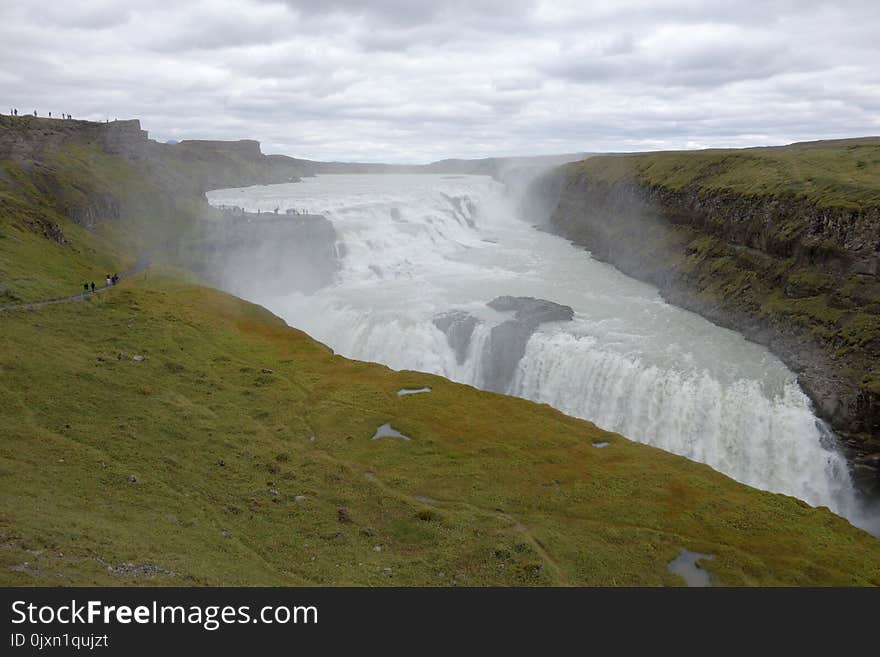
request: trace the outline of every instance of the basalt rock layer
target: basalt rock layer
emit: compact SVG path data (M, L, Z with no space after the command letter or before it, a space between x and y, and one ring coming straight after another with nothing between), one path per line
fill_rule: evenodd
M557 169L533 184L535 207L547 209L545 228L589 249L594 257L612 264L625 273L656 285L666 300L696 312L767 347L797 373L800 384L814 402L817 411L844 440L858 485L867 492L880 493L877 468L880 463L880 196L880 139L869 139L799 144L781 148L596 157Z
M100 268L124 270L133 259L148 253L197 271L213 283L231 290L242 272L249 272L267 285L310 291L329 282L337 268L336 236L331 223L321 216L286 215L258 217L239 212L223 212L209 206L204 192L212 189L296 181L306 172L301 161L286 157L263 155L258 141L186 141L167 145L149 139L137 120L105 122L0 116L0 210L6 227L15 238L0 245L0 263L31 263L22 273L0 266L0 287L8 300L25 300L63 293L81 276L94 277L87 264L94 254L115 251ZM57 244L52 258L36 259L22 251L40 252L42 239ZM46 272L37 271L45 261ZM67 261L64 266L47 265Z

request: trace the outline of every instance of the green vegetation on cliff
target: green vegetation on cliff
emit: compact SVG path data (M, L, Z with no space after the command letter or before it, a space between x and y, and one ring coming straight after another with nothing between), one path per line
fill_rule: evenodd
M142 163L104 152L97 144L72 142L49 146L33 161L0 160L0 306L19 301L28 301L77 293L84 281L101 281L106 273L124 271L137 255L191 225L196 213L191 199L183 194L178 202L148 179L149 173Z
M288 158L262 156L257 142L183 142L172 146L148 141L136 122L101 124L79 121L57 121L27 117L0 116L0 305L76 293L84 281L101 280L106 273L124 271L140 254L157 254L193 230L200 220L217 217L204 198L204 190L219 187L291 180L302 165Z
M559 198L550 223L558 233L581 244L630 275L656 284L667 299L741 332L768 347L798 373L800 382L822 414L845 439L854 456L859 485L870 494L880 494L880 249L880 137L800 143L782 147L646 153L599 156L563 167L545 182L549 197Z
M822 207L856 208L880 205L880 137L799 143L787 146L743 149L712 149L697 151L672 151L593 157L575 165L581 171L599 179L613 182L632 177L648 185L658 185L673 190L696 188L708 192L728 192L745 196L782 196L802 199Z
M63 168L75 178L57 179L51 170L25 171L17 161L0 161L0 306L19 301L26 301L75 293L84 281L90 281L102 276L97 271L117 271L123 268L126 261L119 249L102 236L87 229L68 218L48 187L52 187L71 200L82 194L80 181L87 181L87 172L83 172L73 163L64 163Z

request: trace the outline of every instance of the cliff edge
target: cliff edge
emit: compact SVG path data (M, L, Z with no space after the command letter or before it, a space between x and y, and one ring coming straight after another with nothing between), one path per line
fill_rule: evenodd
M814 402L817 411L844 440L859 488L873 495L880 494L880 192L880 138L801 143L784 147L599 156L556 169L532 187L548 211L547 228L589 249L594 257L611 263L625 273L656 285L666 300L696 312L767 347L797 373L801 385Z
M283 280L295 288L299 280L308 289L328 283L336 269L335 234L331 223L321 216L295 216L251 224L252 218L219 211L209 205L204 193L211 189L297 181L305 171L303 162L284 156L264 156L257 141L187 141L164 145L150 139L137 120L101 123L75 120L0 116L0 305L73 294L99 271L123 271L139 256L150 253L200 273L214 283L221 282L229 267L259 269L267 280ZM268 253L264 245L285 237L285 254ZM263 239L268 231L278 239Z

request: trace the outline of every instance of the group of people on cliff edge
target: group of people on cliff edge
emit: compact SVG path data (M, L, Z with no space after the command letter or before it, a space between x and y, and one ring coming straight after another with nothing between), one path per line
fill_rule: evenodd
M104 287L107 288L117 284L120 278L118 274L111 275L107 273ZM94 281L90 282L83 282L83 297L90 293L94 293L96 290L96 285Z
M10 116L16 117L20 115L17 108L10 108ZM60 114L60 118L69 120L72 119L72 115L64 113ZM36 117L39 115L36 109L33 112L33 116ZM53 118L51 110L48 114L48 118Z

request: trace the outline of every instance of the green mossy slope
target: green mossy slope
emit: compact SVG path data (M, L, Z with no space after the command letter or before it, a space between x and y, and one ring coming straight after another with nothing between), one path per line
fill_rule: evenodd
M153 268L83 302L0 312L0 585L286 585L447 585L682 584L666 567L682 547L718 555L704 564L721 584L880 584L880 542L824 509L741 485L703 465L628 441L541 405L488 393L436 377L343 359L257 306L197 285L190 274ZM82 122L28 122L1 124L0 142L14 155L0 162L0 302L69 295L108 271L122 271L136 256L185 234L207 210L200 193L213 181L258 175L249 165L239 172L232 155L215 162L197 144L175 150L139 141L136 126L122 127L134 142L111 141L116 153L99 144L103 129L113 138L120 130ZM385 421L413 440L370 438ZM433 392L399 397L397 389L425 387Z
M622 438L538 404L481 391L433 376L345 360L255 305L150 271L86 302L0 314L4 348L0 354L0 489L0 583L7 585L111 584L230 585L323 584L389 585L672 585L682 583L666 569L681 547L718 555L705 565L720 583L785 585L880 584L880 542L824 509L813 509L795 499L750 489L704 466ZM413 440L371 439L375 429L386 421ZM424 387L432 392L400 397L397 389Z
M798 143L787 146L743 149L710 149L698 151L668 151L615 156L599 156L587 159L571 167L599 180L614 182L634 177L647 185L660 185L671 190L698 189L708 192L729 192L744 196L767 196L799 198L820 207L855 209L880 205L880 136L855 139Z
M90 232L64 216L34 185L30 177L14 162L3 160L0 164L0 306L14 303L76 294L84 281L102 282L105 273L123 270L130 260L119 247L114 246L99 235Z
M204 199L205 190L217 187L288 179L288 167L279 165L277 172L270 167L271 161L260 153L257 142L217 142L188 142L175 146L148 141L136 122L99 123L0 116L0 306L76 294L84 281L101 281L106 273L123 271L144 254L160 255L182 239L189 239L198 222L219 217Z

